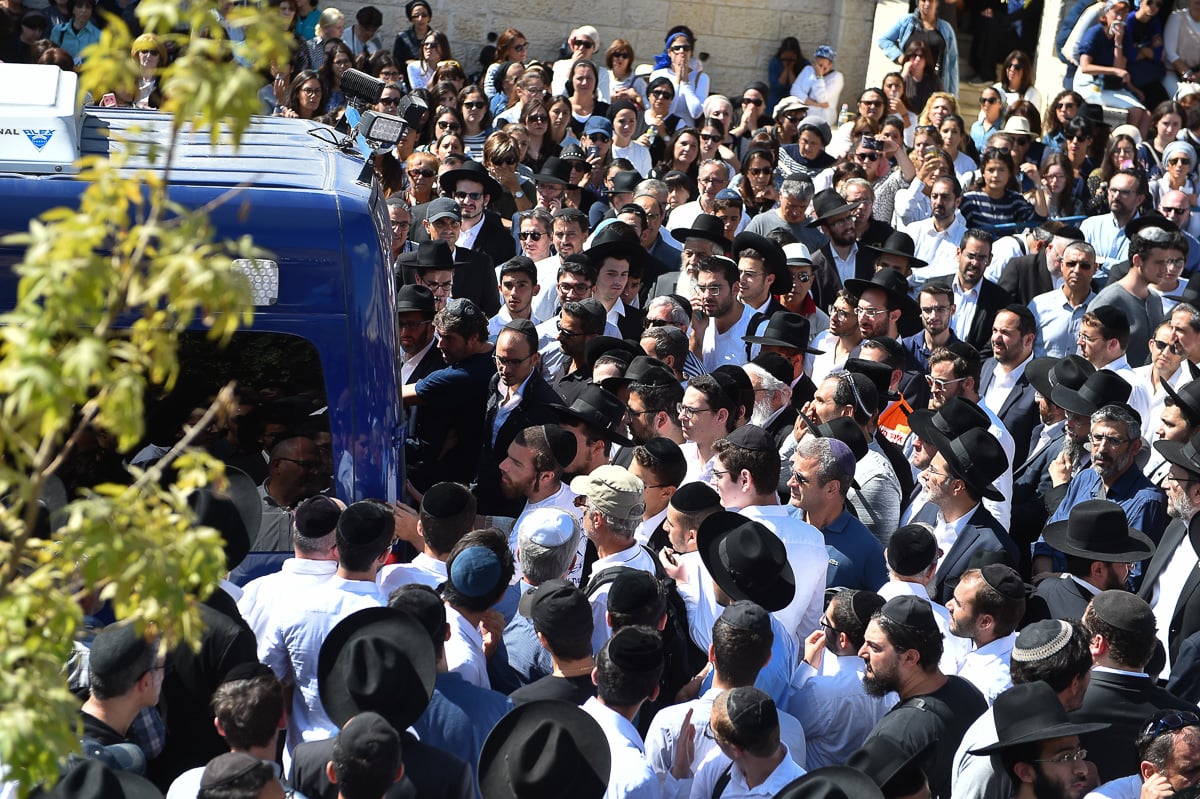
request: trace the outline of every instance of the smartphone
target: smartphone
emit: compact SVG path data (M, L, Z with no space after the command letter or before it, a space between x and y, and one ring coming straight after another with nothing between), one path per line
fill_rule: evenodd
M593 145L588 147L588 154L589 158L596 158L599 154L599 150L598 146Z
M930 145L926 145L923 149L923 157L929 157L934 156L937 152L936 146Z

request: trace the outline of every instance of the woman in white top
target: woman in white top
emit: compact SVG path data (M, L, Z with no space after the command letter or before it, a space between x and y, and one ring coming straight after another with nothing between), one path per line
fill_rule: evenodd
M840 106L840 99L844 84L844 76L834 69L835 50L827 45L821 45L815 50L813 62L802 70L791 89L791 94L797 97L810 109L809 114L823 119L832 126L837 124Z
M667 34L665 51L655 57L655 68L650 77L651 82L658 77L667 77L676 91L671 111L689 124L693 124L702 113L704 101L709 94L709 76L703 72L699 60L692 57L696 39L690 28L681 25L673 28Z
M634 68L635 53L631 44L623 38L616 38L606 52L604 58L609 92L608 101L613 104L618 100L625 100L640 106L645 104L646 80L635 75Z
M600 39L597 29L590 25L583 25L573 30L569 36L568 43L571 49L571 57L554 62L552 70L551 95L565 95L567 85L570 81L571 69L574 62L582 59L593 60L599 51ZM607 102L610 95L609 75L607 70L602 70L599 75L596 90L597 99L602 102Z
M1168 95L1173 97L1181 81L1200 82L1200 0L1187 0L1185 7L1175 10L1168 19L1163 32L1164 60L1168 68L1162 84Z
M444 33L436 30L430 30L422 41L420 59L409 61L407 65L407 73L410 87L414 90L428 87L432 79L439 61L451 59L452 57L448 40Z
M1041 113L1042 101L1041 94L1034 84L1035 75L1028 55L1020 51L1013 51L1005 58L1001 80L993 84L993 88L1003 93L1005 98L1005 105L1010 107L1019 100L1030 101Z

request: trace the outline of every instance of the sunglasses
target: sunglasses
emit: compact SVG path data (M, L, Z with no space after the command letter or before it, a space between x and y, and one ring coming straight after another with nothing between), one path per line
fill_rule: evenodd
M602 143L606 143L610 141L609 137L601 133L593 133L591 134L587 134L590 140L596 142Z
M763 176L770 175L773 171L772 167L760 167L758 168L752 168L748 169L748 173L753 176Z
M503 158L493 159L493 164L500 166L513 166L518 163L518 159L514 157L511 156Z
M710 134L702 133L698 136L702 141L711 142L715 141L719 141L721 137L714 134Z
M547 124L549 121L549 117L545 115L535 115L527 118L527 122L537 124Z
M1064 137L1066 141L1086 141L1090 137L1083 133L1077 132L1073 133L1065 134Z
M1000 102L1000 98L995 96L986 96L980 98L980 102L987 105L998 103Z
M483 192L455 192L453 196L456 200L461 201L467 200L476 201L482 200Z
M668 50L673 53L690 52L693 50L693 46L684 44L685 45L672 45Z
M674 95L671 92L663 90L655 90L650 92L650 96L660 99L672 99Z
M1062 102L1055 104L1055 108L1059 110L1071 110L1077 108L1077 104L1073 102Z
M460 129L460 125L456 122L438 121L436 124L437 128L442 130L457 131Z
M631 53L623 51L619 51L612 54L612 58L615 59L619 58L624 59L628 59L632 57Z
M580 47L586 49L591 49L595 47L595 44L589 40L584 40L572 39L569 44L573 47Z
M541 231L535 231L523 231L519 233L519 238L522 242L527 240L536 242L541 240L544 235Z
M434 177L436 173L432 170L424 169L420 169L416 170L409 170L408 173L409 177L414 179L421 178L426 178L426 179Z
M382 98L378 101L380 105L394 106L398 106L400 102L400 98Z
M1005 69L1023 69L1023 67L1020 63L1014 62L1015 63L1010 63L1005 66Z
M755 98L743 97L741 100L741 104L745 105L748 104L752 105L756 107L760 107L763 105L763 101L759 98Z
M473 110L481 110L486 108L486 103L482 101L467 101L462 104L464 109Z
M855 153L855 159L861 162L874 162L878 160L880 154L875 152Z
M860 100L858 104L868 107L878 107L883 105L883 102L879 100Z
M1190 160L1184 157L1177 157L1169 159L1167 163L1172 166L1177 165L1183 165L1187 166L1191 164Z

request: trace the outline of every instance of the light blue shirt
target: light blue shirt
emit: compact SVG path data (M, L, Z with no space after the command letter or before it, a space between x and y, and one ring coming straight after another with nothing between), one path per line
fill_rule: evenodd
M1061 289L1055 289L1032 298L1029 306L1037 322L1037 331L1034 348L1034 356L1061 358L1077 353L1082 319L1090 302L1096 295L1091 291L1080 305L1073 308Z
M1096 276L1099 283L1103 283L1110 265L1128 258L1128 240L1124 226L1119 226L1111 213L1089 217L1080 224L1080 228L1087 242L1094 247L1100 265Z

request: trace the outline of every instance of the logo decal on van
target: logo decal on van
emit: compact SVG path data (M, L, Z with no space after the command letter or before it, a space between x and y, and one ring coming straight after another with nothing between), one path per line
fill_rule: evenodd
M25 134L38 151L41 151L51 139L55 131L52 129L44 129L38 130L28 129L24 129Z

